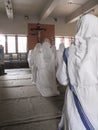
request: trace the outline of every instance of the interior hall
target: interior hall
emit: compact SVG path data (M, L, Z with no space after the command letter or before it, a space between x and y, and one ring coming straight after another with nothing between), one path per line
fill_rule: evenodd
M76 27L78 19L85 14L90 13L98 17L98 0L0 0L0 130L74 130L72 129L59 129L58 127L62 114L66 90L66 86L60 84L57 78L57 74L63 61L63 53L65 48L70 48L71 44L74 42L77 29Z

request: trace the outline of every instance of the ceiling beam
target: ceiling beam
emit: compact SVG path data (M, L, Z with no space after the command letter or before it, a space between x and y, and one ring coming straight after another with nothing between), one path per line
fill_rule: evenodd
M43 11L40 17L39 22L40 22L48 17L59 3L60 3L60 0L49 0L49 2L46 6L46 7Z
M79 8L72 13L67 17L65 18L65 22L68 23L72 22L76 20L77 20L78 17L87 12L88 12L93 9L98 5L98 0L90 0L84 4Z
M10 0L4 0L5 10L6 8L6 13L9 19L13 19L13 10L12 1Z

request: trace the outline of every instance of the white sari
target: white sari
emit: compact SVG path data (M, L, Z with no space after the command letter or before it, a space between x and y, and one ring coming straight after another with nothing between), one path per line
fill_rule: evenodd
M68 84L68 81L67 72L69 76L71 84L74 86L79 100L86 115L93 126L95 130L98 130L98 28L97 30L98 24L98 18L95 16L91 14L87 14L83 16L82 16L78 23L77 33L75 36L75 41L73 45L69 48L68 67L66 70L66 64L64 63L61 65L63 66L61 70L57 75L57 78L61 84L66 85ZM82 121L78 112L74 101L73 94L69 87L68 86L66 92L65 96L65 100L63 110L62 119L59 125L59 127L62 127L64 124L64 130L86 130L86 129Z
M31 70L31 74L32 84L35 85L36 85L36 80L37 76L36 78L37 72L36 60L36 56L40 50L41 46L41 43L37 43L33 50L32 49L30 53L31 53L29 60L30 58L30 62L29 62Z
M55 65L53 61L53 57L51 56L53 56L50 46L50 44L46 42L42 44L42 47L40 52L36 55L36 59L37 73L37 78L36 85L38 89L42 96L47 97L55 96L59 94L58 90L57 89L56 80L55 69Z

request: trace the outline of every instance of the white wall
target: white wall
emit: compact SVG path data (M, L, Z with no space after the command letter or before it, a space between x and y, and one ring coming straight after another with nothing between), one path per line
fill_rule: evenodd
M17 16L13 19L11 20L7 18L7 15L6 17L2 15L0 19L0 34L27 34L28 32L28 23L37 23L38 21L38 19L36 18L29 18L29 20L28 20L22 16ZM48 20L40 23L45 24L54 24L55 26L55 35L60 36L73 36L75 33L75 23L66 24L64 21L65 20L59 19L56 21L55 22L52 18L48 18L50 19L46 19Z
M62 36L74 36L75 34L75 25L76 27L75 23L65 24L61 24L63 23L59 24L56 24L55 31L57 36L61 35Z

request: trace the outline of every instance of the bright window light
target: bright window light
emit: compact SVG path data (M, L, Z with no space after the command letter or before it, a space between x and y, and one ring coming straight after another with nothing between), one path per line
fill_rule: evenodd
M69 39L70 38L64 38L64 42L65 48L66 48L70 46Z
M61 38L55 38L55 42L56 50L59 50L59 46L61 42Z
M27 37L18 37L18 53L26 53L27 51Z
M69 47L71 44L71 38L69 37L57 37L56 36L55 41L56 50L59 50L59 47L61 43L64 43L65 48Z
M15 38L14 36L8 36L8 53L16 53L16 49Z

